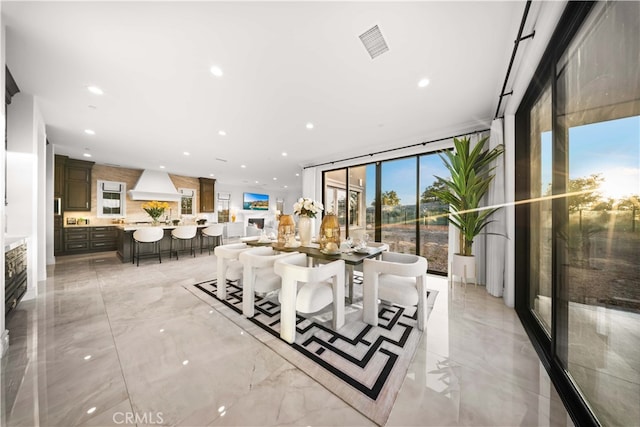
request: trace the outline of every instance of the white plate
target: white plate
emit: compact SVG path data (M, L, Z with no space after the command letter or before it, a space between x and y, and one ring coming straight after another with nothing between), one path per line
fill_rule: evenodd
M369 248L360 248L355 250L355 253L360 254L370 254L370 252Z

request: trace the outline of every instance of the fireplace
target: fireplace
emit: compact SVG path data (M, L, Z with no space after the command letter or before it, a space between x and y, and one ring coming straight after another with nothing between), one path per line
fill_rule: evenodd
M259 229L263 229L264 227L264 218L249 218L248 220L248 224L255 224L255 226Z

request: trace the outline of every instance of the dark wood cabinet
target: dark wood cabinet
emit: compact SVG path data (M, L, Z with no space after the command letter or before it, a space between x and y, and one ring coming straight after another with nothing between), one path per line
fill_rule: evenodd
M199 178L200 184L200 212L215 212L215 179L205 178Z
M62 255L64 251L63 228L63 217L60 215L54 215L54 256Z
M67 156L55 155L54 170L54 198L64 198L65 174L65 163Z
M115 227L95 227L90 229L90 249L98 251L101 250L117 250L117 231Z
M64 229L64 250L65 254L74 254L114 250L117 250L117 230L115 227L103 226L98 227L70 227Z
M69 254L76 253L81 253L87 251L89 248L89 229L85 227L79 228L68 228L64 229L64 241L65 253Z
M94 162L71 159L66 159L65 164L64 211L91 211L91 172Z

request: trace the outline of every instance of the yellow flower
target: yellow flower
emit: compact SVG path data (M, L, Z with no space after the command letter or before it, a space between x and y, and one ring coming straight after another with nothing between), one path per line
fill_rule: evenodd
M169 209L169 205L167 202L152 201L142 204L142 209L146 211L155 221L164 213L165 209Z

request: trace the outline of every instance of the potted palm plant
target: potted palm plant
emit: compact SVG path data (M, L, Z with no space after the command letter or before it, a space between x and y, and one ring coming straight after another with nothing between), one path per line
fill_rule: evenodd
M480 202L488 191L489 185L494 177L490 163L504 153L504 145L499 145L491 150L484 150L488 137L482 138L471 150L471 142L468 136L460 139L454 138L455 151L447 151L440 155L446 167L450 173L450 178L446 179L436 176L436 184L431 194L450 206L449 222L459 230L459 252L455 254L452 267L452 274L462 277L475 277L475 259L472 252L473 239L491 222L490 217L498 208L480 209Z

